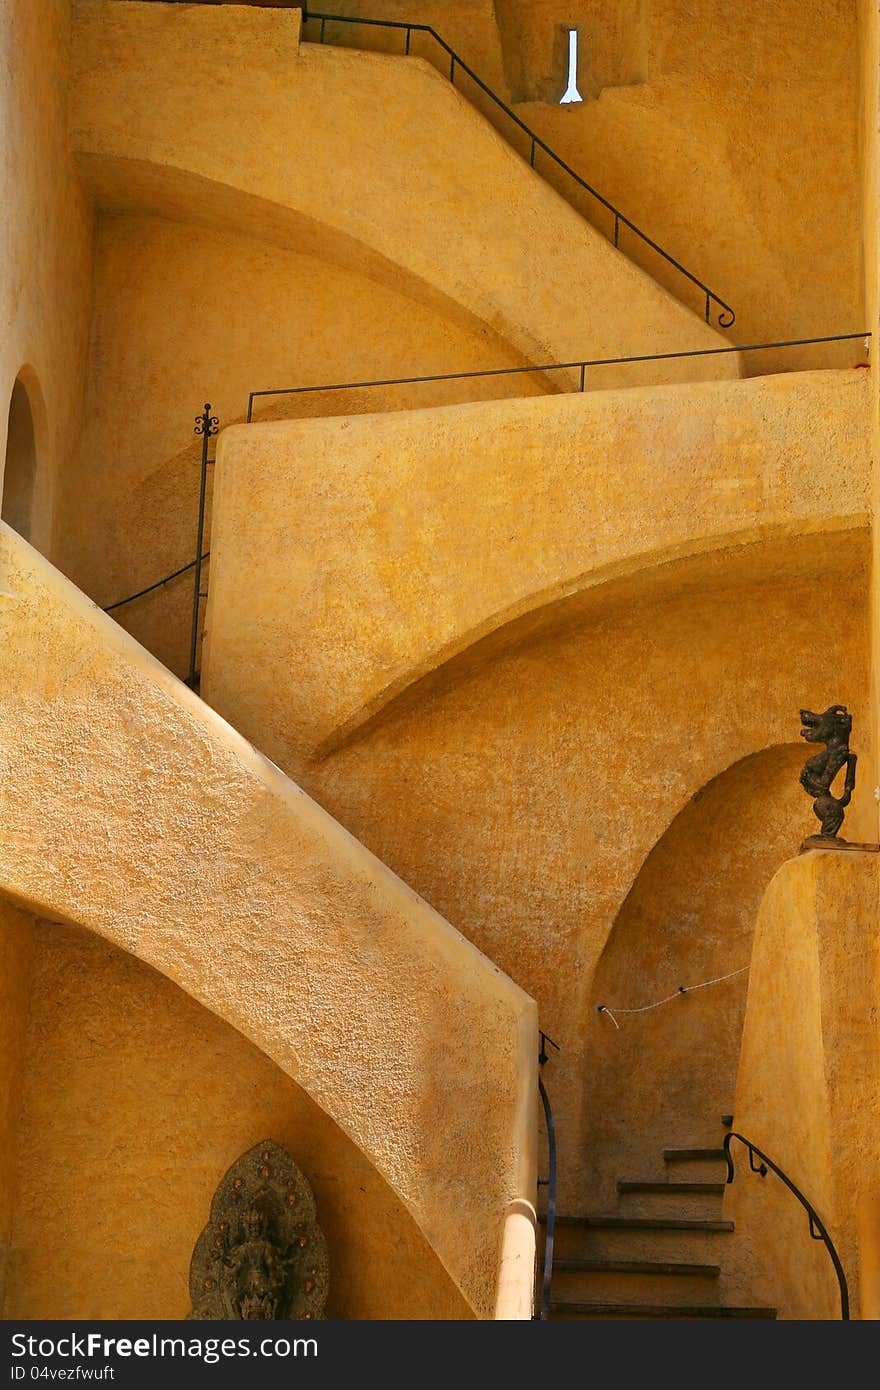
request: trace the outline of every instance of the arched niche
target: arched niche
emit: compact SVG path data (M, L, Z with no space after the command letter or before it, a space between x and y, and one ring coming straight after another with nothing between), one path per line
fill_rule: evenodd
M43 409L42 395L35 375L31 369L25 367L15 380L10 397L5 458L2 480L2 501L0 505L0 517L25 539L32 540L37 519L39 467L42 461Z
M787 744L767 748L735 763L703 787L674 819L646 859L615 920L594 976L586 1028L585 1103L590 1189L598 1201L616 1202L616 1179L663 1178L663 1147L718 1146L723 1134L721 1115L731 1113L749 977L744 973L673 999L643 1013L616 1013L618 1027L596 1008L600 1004L622 1010L647 1006L688 987L724 976L749 965L755 921L764 888L781 863L797 853L802 835L812 832L810 806L797 780L805 756L803 745Z
M469 1320L473 1315L401 1201L362 1152L318 1105L260 1049L165 976L84 927L35 920L0 899L0 1096L4 1082L15 1104L0 1111L0 1234L9 1257L5 1295L0 1277L0 1319L182 1319L189 1309L189 1262L218 1182L231 1163L261 1138L273 1138L290 1151L312 1186L330 1255L329 1318L349 1320Z

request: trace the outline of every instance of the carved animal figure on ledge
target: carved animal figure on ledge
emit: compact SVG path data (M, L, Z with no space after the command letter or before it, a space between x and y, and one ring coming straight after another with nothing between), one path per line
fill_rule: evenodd
M826 744L825 750L809 758L800 775L800 782L807 794L814 798L813 812L821 823L821 836L827 838L835 838L844 820L845 809L850 803L855 785L857 755L849 750L849 739L852 727L852 718L844 705L833 705L820 714L807 710L800 710L801 736L806 742ZM834 796L830 789L835 778L845 764L847 770L842 796Z

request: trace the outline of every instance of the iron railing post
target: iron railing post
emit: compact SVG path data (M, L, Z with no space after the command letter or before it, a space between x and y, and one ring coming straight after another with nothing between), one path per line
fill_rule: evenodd
M211 413L211 404L206 402L203 412L195 418L194 433L202 438L201 468L195 567L189 673L186 682L193 689L198 679L197 656L201 594L201 575L203 546L209 443L210 438L218 433L219 419Z
M539 1094L543 1109L548 1142L548 1175L543 1184L547 1186L547 1207L541 1294L538 1320L548 1320L550 1310L556 1210L557 1164L555 1125L548 1094L539 1073L538 1082ZM543 1067L549 1059L547 1044L559 1051L559 1046L542 1030L540 1036L539 1066Z

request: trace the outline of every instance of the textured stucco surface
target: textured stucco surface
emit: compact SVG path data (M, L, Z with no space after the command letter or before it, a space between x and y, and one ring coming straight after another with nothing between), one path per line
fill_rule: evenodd
M563 596L638 567L776 533L815 532L862 524L869 485L866 372L853 370L499 402L396 414L232 427L219 438L203 692L225 717L288 769L349 733L407 686L496 628Z
M878 243L880 239L880 195L878 191L878 161L880 157L880 57L878 53L878 35L880 31L880 7L875 0L858 0L859 46L859 126L862 257L866 326L874 335L874 343L880 342L880 314L878 274ZM880 415L880 386L875 368L871 375L869 427L872 453L871 506L874 518L880 513ZM880 666L878 662L878 638L880 634L880 586L874 583L871 590L872 624L872 712L875 740L879 729L878 716L880 709ZM874 558L874 575L880 574L880 537L875 526L873 532Z
M473 1315L404 1207L359 1150L315 1103L258 1048L160 974L91 932L42 922L24 940L33 953L31 1000L23 1062L16 1074L16 1095L22 1098L17 1140L18 1191L8 1294L3 1313L7 1318L182 1319L189 1309L188 1274L192 1249L205 1222L217 1182L233 1160L258 1140L271 1137L286 1146L312 1186L331 1261L328 1317L351 1319L467 1318ZM13 945L6 908L0 951ZM19 1011L29 996L24 990L15 997Z
M22 1089L22 1074L32 963L32 945L31 920L0 899L0 1311L3 1307L8 1277L8 1260L16 1198L16 1162Z
M880 1041L877 1029L878 998L877 855L814 850L783 865L767 887L757 922L734 1111L735 1128L758 1144L788 1174L815 1206L834 1239L848 1278L854 1316L877 1318L877 1304L862 1296L860 1274L863 1263L875 1273L880 1161L878 1099L880 1080ZM823 1247L809 1239L806 1215L772 1174L764 1181L749 1173L747 1159L742 1158L740 1175L724 1201L741 1232L741 1242L784 1316L798 1319L839 1318L837 1283Z
M467 6L451 5L431 22L478 72L492 41L500 41L506 80L500 94L570 165L688 268L735 306L734 342L750 343L862 330L866 327L860 265L858 99L859 77L877 66L876 29L871 31L873 0L736 0L700 0L574 0L562 10L554 0L495 0L493 21L479 12L463 20ZM558 24L578 25L584 96L598 85L599 98L561 107L560 67L548 89ZM748 373L841 365L858 360L859 343L744 356ZM624 249L662 283L680 293L680 281L670 266L624 234ZM387 0L357 0L356 13L383 18ZM608 215L585 197L583 209L607 235ZM869 172L877 157L862 146L861 169ZM866 235L876 237L876 215ZM345 42L363 42L348 31Z
M534 1195L535 1008L531 1000L304 794L8 529L0 527L3 660L0 694L5 743L0 821L0 889L45 916L76 922L109 938L160 970L262 1048L358 1145L404 1203L469 1303L483 1317L493 1313L502 1221L510 1202Z
M31 531L32 541L47 554L52 548L53 504L60 473L75 442L80 422L90 300L91 208L67 146L67 108L69 12L68 0L7 0L0 9L0 71L4 90L0 121L0 451L0 490L6 447L7 418L13 383L21 375L35 416L37 468Z
M192 419L207 399L224 426L244 419L250 390L473 370L521 363L488 328L475 332L385 284L348 269L247 236L175 220L110 214L97 219L92 318L84 424L78 449L67 461L59 567L99 604L109 604L178 569L195 555L200 453ZM287 397L257 402L257 419L272 413L292 417L407 408L548 390L547 378L519 376ZM193 582L190 573L114 615L178 676L187 673Z
M591 1065L592 975L621 906L651 850L693 795L738 760L797 736L799 707L844 699L854 712L861 759L859 788L847 823L855 838L867 834L872 779L867 710L867 533L851 531L756 543L653 567L546 605L476 644L392 703L336 750L298 768L303 785L539 1001L541 1024L564 1048L547 1070L559 1127L564 1203L588 1202L585 1075ZM296 709L319 653L318 643L278 677L279 686ZM794 844L813 827L809 802L805 796L789 827ZM764 847L741 861L747 882L756 884ZM815 593L823 594L822 640L817 640ZM247 715L256 731L261 711L252 707ZM267 653L283 631L266 633Z
M419 60L298 43L298 11L77 0L75 11L75 77L72 94L72 143L103 204L146 207L175 216L186 205L190 221L221 210L229 226L246 224L291 247L320 244L324 255L336 254L492 328L532 362L545 362L723 346L726 340L611 246L557 195L432 66ZM684 380L737 375L735 355L626 369L628 380ZM211 101L192 102L199 87L211 93Z

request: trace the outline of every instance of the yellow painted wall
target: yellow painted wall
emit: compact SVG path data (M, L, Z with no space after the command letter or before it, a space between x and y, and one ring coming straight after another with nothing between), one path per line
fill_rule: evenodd
M203 691L208 699L539 1000L542 1025L566 1049L552 1069L569 1201L587 1197L579 1154L587 1152L593 1109L585 1084L596 1026L592 975L615 919L647 856L692 795L738 760L797 737L800 708L844 699L854 710L863 766L848 833L865 834L873 813L867 690L867 536L864 521L866 380L860 371L457 407L419 413L236 428L222 436ZM752 910L766 878L786 852L784 828L771 855L762 843L742 867ZM788 827L789 849L814 828L811 808L792 774L800 809ZM708 1093L690 1097L711 1120L717 1105ZM821 640L817 640L816 593L822 594ZM715 890L700 886L709 918Z
M538 1000L541 1024L564 1049L547 1072L561 1141L563 1205L589 1203L583 1160L590 1143L590 1118L585 1089L596 1025L592 977L612 926L647 856L692 796L735 761L796 735L800 704L845 698L854 711L865 774L848 824L850 834L863 835L871 784L867 706L866 535L853 532L752 546L650 570L550 605L452 660L325 758L306 764L298 774L308 790ZM787 830L792 847L814 827L810 804L805 796ZM756 889L767 855L763 845L742 855L746 881ZM812 604L818 588L827 607L819 644ZM695 1125L702 1120L704 1097L693 1095ZM303 677L303 667L290 667L287 690Z
M847 371L471 405L419 412L232 428L220 437L211 594L203 692L232 723L288 769L335 745L409 685L490 632L569 593L659 562L772 535L817 532L864 524L869 468L866 431L868 374Z
M730 334L735 342L748 343L863 330L866 326L860 264L858 96L860 31L856 0L737 0L684 4L679 0L577 0L562 9L550 0L496 0L495 9L507 80L517 114L586 179L684 265L736 307L738 321ZM598 99L563 107L532 99L553 69L553 40L560 22L581 27L582 74L591 73L601 90ZM750 373L841 365L859 360L859 344L746 356L744 369ZM475 67L483 50L450 6L439 30ZM625 238L626 251L673 289L678 277L656 257ZM609 218L586 199L584 206L607 234ZM361 14L382 16L378 0L360 0Z
M7 1285L8 1261L16 1194L16 1162L22 1094L22 1074L32 962L32 939L30 919L0 900L0 1309L2 1309Z
M758 917L734 1110L735 1127L778 1163L815 1206L835 1241L849 1281L854 1316L877 1318L876 1286L860 1290L862 1262L876 1273L876 1242L880 1164L878 1109L877 963L877 855L815 851L785 863L768 886ZM763 1180L749 1173L745 1157L724 1204L740 1230L740 1259L761 1270L765 1287L786 1318L839 1318L838 1287L823 1247L809 1239L807 1216L772 1175Z
M0 720L5 734L4 805L0 825L0 890L44 917L78 922L153 965L254 1042L327 1111L395 1190L474 1311L486 1318L494 1313L502 1244L511 1205L535 1200L536 1015L533 1002L326 813L4 525L0 527L0 618L5 659L0 672ZM528 1316L529 1263L521 1303Z
M878 240L880 236L880 200L878 196L878 161L880 157L880 52L878 48L878 0L859 0L859 115L862 239L862 268L866 309L866 326L873 332L872 360L876 362L880 337L880 318L878 272ZM871 593L872 617L872 708L876 733L878 714L878 690L880 686L877 655L880 632L880 593L878 589L878 534L874 527L873 579ZM871 494L872 513L876 518L880 504L880 473L877 463L880 440L880 392L876 368L872 372L869 428L874 462L872 471Z
M84 424L80 445L68 463L61 567L100 604L109 604L176 570L195 556L201 442L193 434L193 417L208 399L223 425L245 418L249 391L265 388L376 379L522 365L489 328L472 331L402 293L363 274L250 237L163 218L105 214L97 221L91 338ZM548 379L526 376L294 397L256 403L256 419L397 408L550 390ZM192 574L115 615L129 630L177 674L188 667Z
M260 1139L271 1137L286 1146L311 1183L329 1249L330 1289L327 1317L352 1319L468 1318L473 1316L405 1208L354 1144L310 1098L254 1045L137 958L78 928L39 922L34 933L32 990L25 1057L16 1082L23 1095L17 1145L18 1189L9 1290L3 1313L7 1318L183 1318L189 1309L188 1276L192 1248L206 1220L215 1187L231 1162ZM11 944L12 932L0 934L0 946Z
M14 381L22 375L35 417L38 468L31 527L32 540L44 552L52 551L52 506L58 478L67 461L80 423L90 295L91 209L67 149L67 85L69 69L69 0L7 0L0 14L0 63L4 86L0 148L0 408L0 488L6 448L7 415Z
M812 537L781 555L771 546L641 575L637 581L608 586L580 608L575 600L552 607L538 632L511 628L494 650L470 652L352 742L302 775L306 788L538 1000L541 1025L564 1048L547 1070L561 1144L561 1201L571 1209L593 1205L586 1177L592 1118L586 1088L597 1024L592 976L617 915L647 856L689 799L730 764L769 745L797 737L799 704L844 698L855 712L858 751L870 754L866 692L865 538L850 534L824 543ZM818 584L826 593L834 634L817 647L810 600ZM846 823L849 835L861 837L871 785L870 758L866 756L858 803ZM800 792L800 808L788 824L790 847L816 827L808 799ZM766 861L763 845L743 854L743 876L754 892ZM701 1122L708 1101L698 1091L691 1096L693 1125ZM666 1086L665 1055L652 1061L657 1088Z
M224 6L170 6L78 0L72 142L102 205L217 222L356 266L468 320L490 326L533 363L720 347L727 341L692 311L661 289L572 211L431 66L419 60L298 43L299 12ZM627 380L673 380L729 377L739 373L735 355L627 369ZM192 102L193 90L210 91L211 101Z

